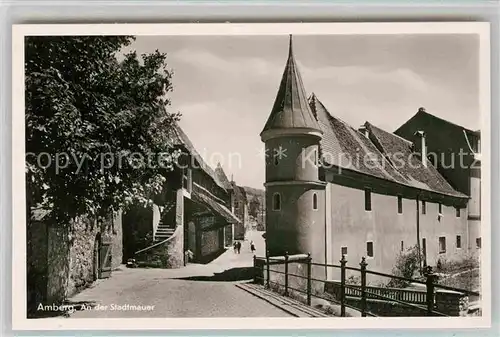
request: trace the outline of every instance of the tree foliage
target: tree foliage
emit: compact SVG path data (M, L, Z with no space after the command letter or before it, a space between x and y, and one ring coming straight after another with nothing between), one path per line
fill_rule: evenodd
M134 38L127 36L73 36L69 37L27 37L25 41L26 171L28 206L45 205L51 208L50 216L61 226L79 215L105 216L135 200L149 202L152 195L161 189L165 181L164 172L171 169L176 153L169 145L168 131L179 115L168 112L167 107L171 104L167 94L172 90L172 71L167 68L166 55L157 51L139 56L134 52L123 53L124 48L130 45Z

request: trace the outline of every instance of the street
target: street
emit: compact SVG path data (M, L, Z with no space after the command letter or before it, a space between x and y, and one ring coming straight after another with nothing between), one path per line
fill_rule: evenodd
M256 243L257 255L262 256L264 252L264 241L261 236L263 232L254 232L249 235L248 241L243 242L241 254L235 254L232 249L228 250L217 259L206 265L192 264L180 269L135 269L122 266L120 270L114 271L110 279L99 280L94 286L83 291L70 299L70 303L77 303L81 304L90 303L94 305L92 309L84 310L79 310L70 315L71 318L138 317L291 317L288 313L236 287L236 283L251 279L252 273L253 256L249 247L250 239Z

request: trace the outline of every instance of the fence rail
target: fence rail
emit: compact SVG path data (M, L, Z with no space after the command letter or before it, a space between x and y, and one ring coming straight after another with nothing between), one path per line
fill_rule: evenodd
M359 268L348 266L344 255L340 261L340 265L316 263L312 261L310 254L303 254L278 256L270 257L268 252L265 257L254 256L254 282L264 284L266 288L271 288L271 285L282 287L284 296L290 296L290 290L306 295L306 304L311 305L312 297L318 298L339 304L342 318L346 316L346 308L351 308L360 311L362 317L377 315L369 310L368 301L378 300L392 302L420 313L419 316L450 316L437 310L436 299L436 289L442 289L456 292L460 295L472 295L479 296L479 293L437 284L437 277L429 266L424 270L425 281L413 279L367 270L368 264L363 256ZM367 274L386 277L392 280L397 280L409 283L425 285L425 291L401 288L377 287L367 285ZM327 267L340 270L340 281L323 280L312 277L312 266ZM328 294L334 298L322 296L318 294L313 294L312 287L312 281L330 285ZM289 272L289 263L298 263L306 266L306 276ZM360 272L360 284L347 284L346 270ZM290 286L289 281L290 277L305 280L305 289L299 289ZM271 273L276 273L284 276L284 283L279 283L271 280ZM276 270L271 270L271 266L284 265L284 271ZM358 305L351 305L354 301ZM261 261L260 266L256 261Z

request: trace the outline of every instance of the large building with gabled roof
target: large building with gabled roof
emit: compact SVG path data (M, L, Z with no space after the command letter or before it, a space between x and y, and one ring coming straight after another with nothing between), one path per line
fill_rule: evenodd
M368 122L358 128L354 128L331 113L313 92L308 99L293 52L291 36L288 57L276 98L267 121L260 135L266 147L266 245L270 256L310 252L314 263L338 264L343 254L351 265L357 267L362 257L366 257L370 269L390 273L399 254L414 246L420 248L421 265L436 265L439 261L459 259L468 253L469 242L468 211L470 194L451 183L427 156L426 135L424 130L415 130L412 138L405 137L405 133L390 133ZM312 271L315 277L326 279L338 278L334 271L327 268L315 266Z

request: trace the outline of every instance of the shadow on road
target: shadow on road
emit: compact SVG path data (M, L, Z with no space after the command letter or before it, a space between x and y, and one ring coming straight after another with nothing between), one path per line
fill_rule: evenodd
M203 281L217 281L226 282L237 281L252 280L254 277L254 271L253 267L240 267L238 268L233 268L226 270L221 273L216 273L212 276L192 276L188 277L176 278L182 280Z

